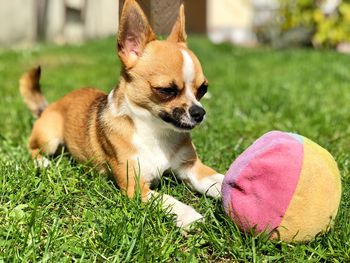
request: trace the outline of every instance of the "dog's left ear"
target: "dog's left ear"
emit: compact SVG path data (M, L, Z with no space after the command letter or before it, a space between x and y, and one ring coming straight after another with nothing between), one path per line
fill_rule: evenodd
M182 4L180 5L179 14L177 20L174 25L170 34L167 39L169 41L186 44L187 39L187 35L185 29L185 19L184 4Z
M120 20L119 28L117 36L118 54L122 62L127 69L133 67L138 59L142 54L147 44L157 38L151 27L144 13L141 8L135 0L125 0Z

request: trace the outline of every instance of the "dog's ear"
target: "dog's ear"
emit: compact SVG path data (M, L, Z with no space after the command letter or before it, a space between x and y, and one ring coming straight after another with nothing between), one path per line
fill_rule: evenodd
M141 8L135 0L126 0L123 7L121 15L117 37L118 54L122 62L127 69L133 67L138 59L142 54L145 47L151 41L156 39L156 36L151 28L147 19L144 13Z
M175 23L169 36L167 39L169 41L186 44L187 36L186 32L185 31L185 19L184 4L181 4L179 10L179 14L176 22Z

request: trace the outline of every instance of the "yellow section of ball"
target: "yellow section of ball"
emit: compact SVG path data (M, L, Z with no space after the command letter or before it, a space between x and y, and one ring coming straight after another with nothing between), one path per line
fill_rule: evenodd
M300 177L294 194L280 225L274 232L272 237L280 239L289 242L312 240L319 232L326 232L333 223L339 207L341 195L341 180L339 170L335 161L331 154L319 145L304 137L304 155L303 164Z

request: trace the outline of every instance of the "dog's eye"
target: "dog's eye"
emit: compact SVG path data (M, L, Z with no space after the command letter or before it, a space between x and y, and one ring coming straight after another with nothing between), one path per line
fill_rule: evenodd
M208 84L207 83L203 83L198 89L197 92L197 96L196 96L198 100L202 98L206 93L208 88Z
M176 87L169 87L165 88L156 88L153 90L157 91L155 92L165 99L169 99L173 98L177 96L179 91L178 90Z

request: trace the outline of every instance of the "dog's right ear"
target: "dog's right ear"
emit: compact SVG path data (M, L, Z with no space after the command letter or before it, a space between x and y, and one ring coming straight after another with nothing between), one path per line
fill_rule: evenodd
M141 8L135 0L125 0L125 2L122 10L117 38L118 54L120 58L126 69L132 68L136 63L138 59L142 54L145 47L151 41L156 39L156 35L151 28L147 19L144 13Z

